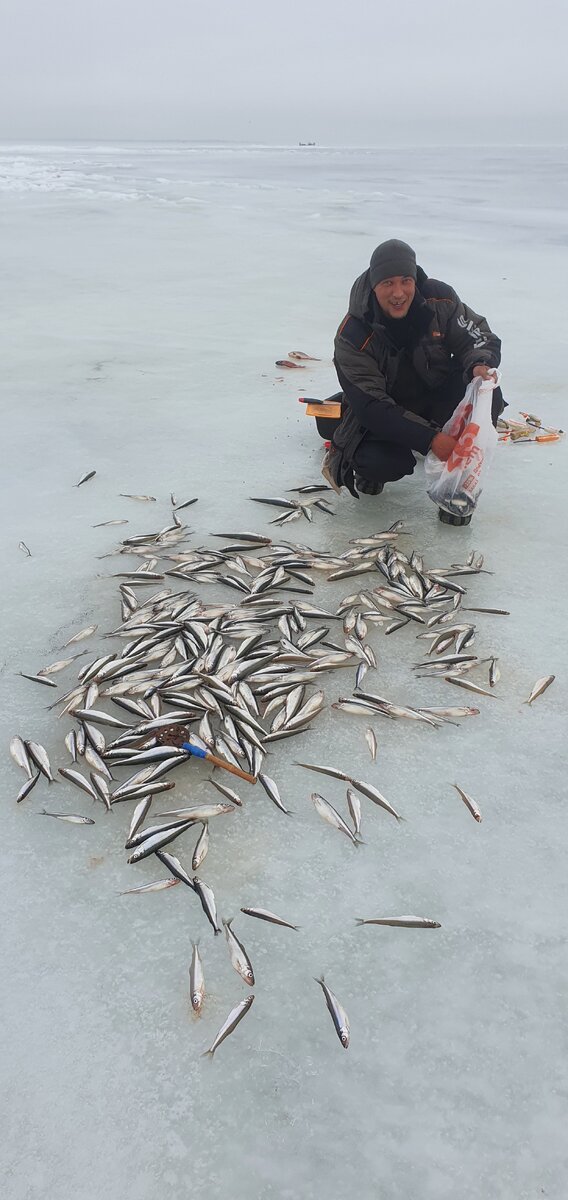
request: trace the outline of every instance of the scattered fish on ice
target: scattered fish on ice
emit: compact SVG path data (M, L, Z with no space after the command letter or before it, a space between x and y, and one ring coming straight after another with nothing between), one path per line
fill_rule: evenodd
M178 513L197 502L197 496L180 503L171 492L172 517L164 527L123 538L115 550L132 569L118 572L119 611L116 625L105 633L104 654L90 655L78 669L77 683L50 706L68 721L61 738L73 765L57 767L59 776L105 807L104 821L120 804L133 802L125 842L132 867L157 857L169 876L126 888L120 895L150 894L184 884L178 895L196 922L207 919L216 935L224 929L232 965L249 988L255 984L249 955L226 919L220 925L215 891L196 874L208 852L213 827L226 863L231 863L230 839L254 828L255 805L215 777L208 780L224 802L213 803L184 789L177 806L146 822L155 798L180 784L191 783L189 746L222 776L222 767L260 785L277 809L290 816L275 778L264 769L273 743L296 737L314 737L315 721L336 720L347 765L358 744L349 715L388 720L402 741L406 729L426 738L455 736L450 726L481 711L475 707L408 702L363 690L368 671L383 669L371 640L376 633L399 633L400 643L414 632L428 649L414 670L433 687L445 680L476 694L493 696L500 674L496 656L485 659L472 652L479 630L462 613L508 615L508 610L465 607L466 581L484 572L483 556L471 551L465 562L427 569L422 554L401 550L402 522L352 540L345 549L317 550L280 535L244 530L214 533L215 548L193 543ZM399 821L404 819L375 785L354 777L352 770L296 760L296 766L347 785L347 818L317 791L310 795L318 815L355 845L361 844L362 807L367 800ZM315 482L290 488L284 496L250 497L256 504L278 509L276 527L303 518L310 522L317 506L333 515L320 494L331 489ZM47 751L38 743L16 735L10 742L11 757L27 777L16 798L19 804L43 778L55 782ZM323 674L353 668L354 691L325 707L326 697L318 685ZM329 582L354 577L353 587L362 587L337 603L316 603L316 578ZM348 1016L321 976L318 980L339 1039L346 1049L350 1037ZM190 1004L200 1014L206 997L201 958L195 941L190 966ZM424 916L357 918L357 923L421 929L440 928L440 923ZM250 995L231 1011L206 1054L212 1056L248 1012L255 996ZM262 907L241 907L243 915L296 931L301 927ZM81 652L43 667L32 680L56 688L51 676L70 667ZM42 814L75 824L94 824L93 818L42 809ZM552 675L537 681L526 703L532 704L555 679ZM64 646L74 645L98 632L94 623L70 637ZM484 666L490 690L461 674ZM373 763L377 756L377 736L369 724L364 735ZM474 800L453 784L476 821L482 820ZM181 838L181 859L170 853L171 843ZM125 524L123 518L96 523L95 528ZM156 502L155 496L121 494L138 501ZM240 810L232 823L215 819ZM281 822L282 839L296 828ZM124 768L127 776L120 783L113 775ZM76 486L94 476L89 471Z

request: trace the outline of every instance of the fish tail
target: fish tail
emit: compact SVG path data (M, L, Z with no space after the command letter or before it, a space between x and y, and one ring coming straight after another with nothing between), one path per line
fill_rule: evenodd
M214 1053L214 1049L209 1049L207 1050L201 1054L201 1057L207 1057L211 1060L213 1060Z
M365 920L360 918L355 918L355 919L357 926L360 926L365 924Z

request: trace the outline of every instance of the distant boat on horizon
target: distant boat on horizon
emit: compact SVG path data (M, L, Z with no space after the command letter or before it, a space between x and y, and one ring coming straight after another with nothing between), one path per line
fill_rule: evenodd
M316 146L316 142L300 142L298 143L300 147L309 146Z

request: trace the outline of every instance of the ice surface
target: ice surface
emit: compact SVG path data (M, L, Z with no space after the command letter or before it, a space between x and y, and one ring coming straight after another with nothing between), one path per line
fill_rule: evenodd
M358 150L140 145L2 146L0 156L3 221L3 613L2 742L5 747L2 887L3 923L3 1194L10 1200L153 1200L165 1191L216 1198L446 1200L528 1200L566 1196L566 786L561 756L566 700L565 446L500 446L476 518L465 531L440 525L424 491L423 467L376 498L334 500L337 515L284 527L289 538L332 550L401 518L430 567L463 560L472 547L485 554L490 572L467 581L470 603L511 609L510 618L479 616L477 649L500 658L499 700L479 700L480 717L438 730L326 711L308 734L274 744L266 766L296 817L282 817L259 787L247 790L247 808L216 826L201 876L214 887L223 917L248 904L270 908L302 926L299 934L238 916L234 926L251 956L258 980L254 1008L211 1064L199 1057L245 990L187 888L119 898L119 891L165 874L151 862L127 868L122 845L133 805L94 811L96 826L74 827L35 816L41 807L90 813L92 806L67 784L39 785L17 810L13 801L23 779L6 754L14 732L41 741L61 766L67 721L46 710L56 693L17 677L58 659L63 642L80 627L97 621L100 635L118 623L116 557L105 558L121 537L169 523L169 493L201 499L184 513L198 546L221 529L266 531L272 513L247 499L319 479L321 444L295 397L335 391L331 342L352 285L377 242L394 235L412 241L427 272L450 282L503 338L503 387L513 413L523 408L565 427L567 176L558 149ZM408 820L401 825L363 801L364 846L358 849L319 820L308 798L313 789L343 807L343 786L291 767L292 758L335 764L379 786ZM379 628L369 633L380 664L365 680L374 691L411 704L468 704L467 692L412 677L416 628L385 638ZM314 978L322 972L351 1017L351 1048L342 1051ZM413 912L441 921L439 931L356 928L354 918ZM199 1022L189 1012L187 970L196 937L200 937L208 994ZM194 763L176 786L176 801L210 799L204 767ZM273 364L293 348L323 360L286 375ZM368 580L326 584L322 575L317 599L332 604ZM330 702L352 687L352 671L320 676ZM556 672L555 685L530 708L522 704L537 677ZM477 826L451 785L455 781L475 798L485 819ZM379 755L373 765L363 737L368 723L376 729ZM151 493L156 504L120 499L119 492ZM94 529L94 522L126 516L127 527ZM98 635L85 645L104 654L109 644ZM91 467L98 475L78 490L72 486ZM61 691L75 677L72 669L57 677ZM228 592L203 586L206 599Z

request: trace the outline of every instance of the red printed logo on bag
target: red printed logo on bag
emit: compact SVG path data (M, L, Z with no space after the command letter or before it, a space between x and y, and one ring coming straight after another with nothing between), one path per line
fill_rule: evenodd
M465 429L446 463L446 469L450 473L457 469L458 467L464 469L476 461L476 465L480 466L483 459L483 453L475 443L475 439L479 433L480 426L472 421Z
M453 437L461 438L467 427L467 422L469 421L473 411L473 404L470 402L464 404L463 400L455 412L452 419L443 430Z

